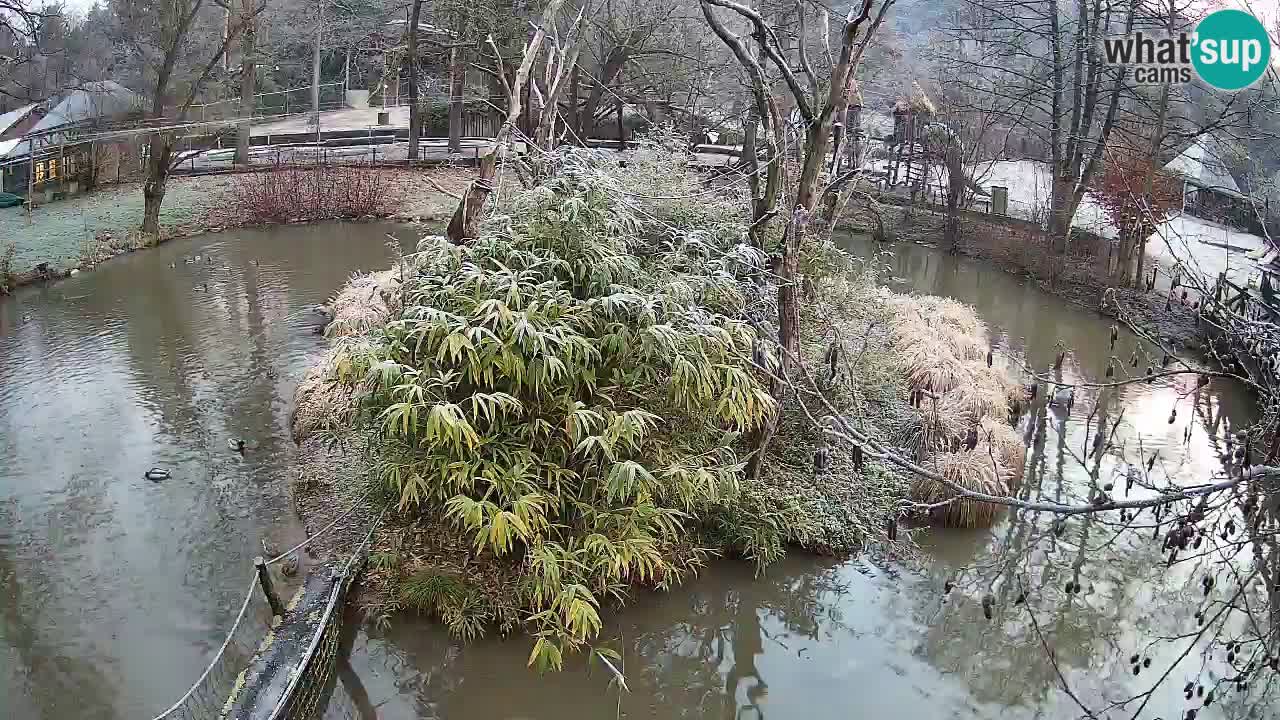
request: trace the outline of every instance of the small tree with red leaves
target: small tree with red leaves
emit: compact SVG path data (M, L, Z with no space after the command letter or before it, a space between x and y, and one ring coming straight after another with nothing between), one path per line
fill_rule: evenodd
M1135 282L1135 268L1140 276L1146 239L1182 205L1182 189L1180 179L1163 170L1156 159L1134 149L1138 144L1122 140L1110 143L1105 153L1105 168L1093 194L1117 230L1120 243L1120 255L1114 275L1121 285L1129 286Z

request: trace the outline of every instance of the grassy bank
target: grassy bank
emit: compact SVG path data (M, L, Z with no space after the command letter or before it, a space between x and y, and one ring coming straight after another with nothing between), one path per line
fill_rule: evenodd
M140 184L112 185L81 195L35 207L29 214L22 208L0 209L0 271L5 269L8 281L0 277L0 285L15 286L62 276L73 268L86 269L122 253L144 248L146 244L136 231L143 215L143 198ZM248 224L264 224L243 209L244 184L285 174L286 170L261 173L176 177L169 182L161 213L162 241ZM447 218L457 200L440 191L440 187L455 193L464 187L468 177L464 172L449 170L420 171L381 169L377 171L385 190L378 215L406 221L437 221ZM30 272L41 263L47 264L50 275ZM320 213L298 219L327 219L333 216Z

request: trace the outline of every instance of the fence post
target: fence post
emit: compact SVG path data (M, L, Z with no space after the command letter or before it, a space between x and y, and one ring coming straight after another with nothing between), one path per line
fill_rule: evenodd
M265 560L262 556L257 556L254 560L260 586L271 608L273 615L284 616L284 609L278 597L274 591Z

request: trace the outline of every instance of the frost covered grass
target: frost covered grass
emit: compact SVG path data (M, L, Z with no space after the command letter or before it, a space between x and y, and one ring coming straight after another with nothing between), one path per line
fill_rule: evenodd
M29 216L22 208L0 209L0 238L11 239L15 242L14 272L22 272L44 261L52 268L68 269L80 265L85 248L101 237L125 238L140 225L143 211L143 198L139 184L104 187L78 196L36 206ZM222 192L230 185L226 177L203 177L199 178L176 178L169 182L160 224L171 232L186 232L199 227L202 216L222 203Z

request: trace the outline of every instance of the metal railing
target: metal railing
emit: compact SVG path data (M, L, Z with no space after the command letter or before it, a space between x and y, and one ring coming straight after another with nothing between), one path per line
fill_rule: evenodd
M279 91L255 94L254 99L254 117L289 115L311 112L313 108L311 98L312 86L308 85ZM224 100L201 104L192 105L188 113L189 118L203 122L234 119L240 117L241 98L231 98ZM320 84L320 110L338 109L345 105L345 83L338 82Z

